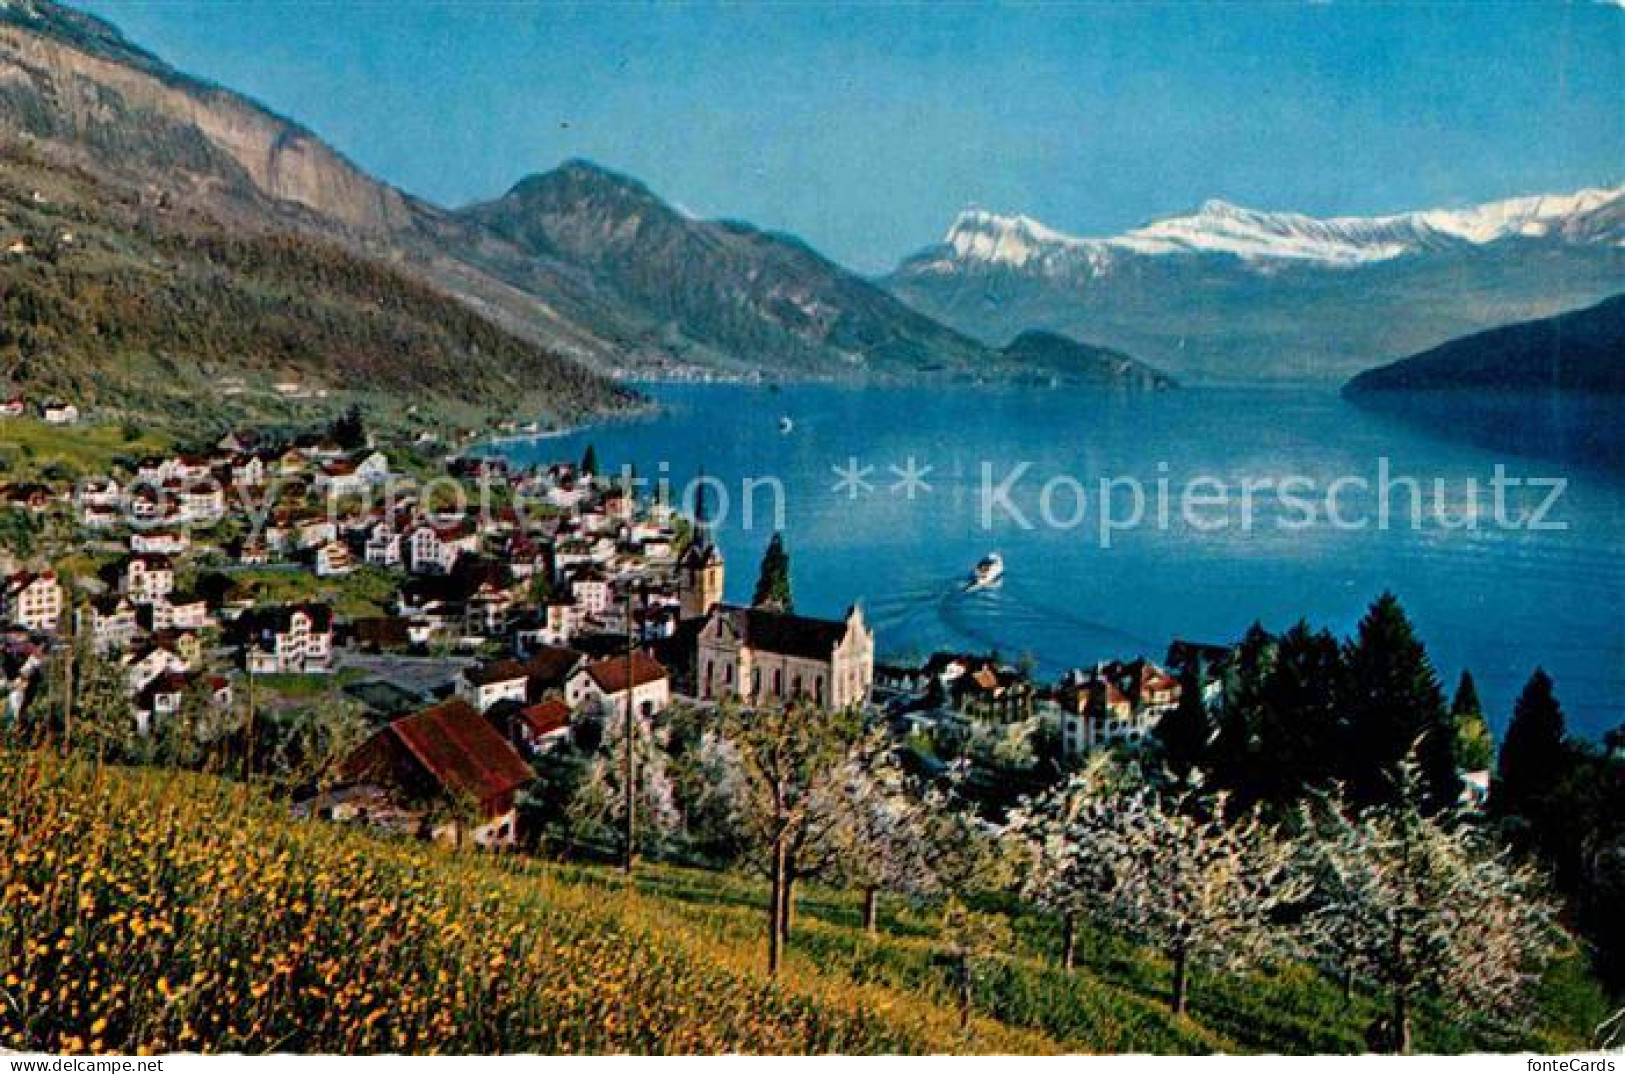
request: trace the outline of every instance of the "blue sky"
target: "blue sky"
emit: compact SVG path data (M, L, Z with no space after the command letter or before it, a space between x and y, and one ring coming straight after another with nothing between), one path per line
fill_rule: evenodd
M1605 3L1138 5L684 5L272 0L92 0L82 3L179 67L243 92L314 129L363 166L409 191L452 205L498 195L524 175L582 156L632 174L687 210L794 232L849 266L876 273L939 236L967 204L1029 214L1075 234L1110 233L1218 196L1255 207L1349 214L1440 206L1625 181L1625 8Z

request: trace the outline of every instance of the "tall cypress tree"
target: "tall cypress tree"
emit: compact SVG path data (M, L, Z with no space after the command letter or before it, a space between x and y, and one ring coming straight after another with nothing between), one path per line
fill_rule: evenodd
M762 557L758 579L752 603L759 607L768 607L788 613L793 611L790 575L790 559L780 533L775 533Z
M598 460L595 445L589 443L586 447L580 463L580 469L583 474L590 476L596 476L598 469Z
M1441 809L1455 802L1461 789L1455 761L1454 736L1440 685L1430 660L1397 598L1387 591L1372 604L1345 650L1347 694L1344 707L1347 733L1343 775L1356 802L1363 804L1394 803L1399 792L1401 765L1414 753L1426 804Z
M1344 740L1341 721L1342 656L1338 642L1328 631L1313 631L1302 620L1281 637L1272 666L1262 688L1259 709L1258 744L1260 761L1258 775L1261 797L1275 805L1288 805L1311 789L1324 786L1336 777L1338 757Z
M1483 712L1471 671L1463 670L1451 706L1451 714L1456 746L1456 762L1464 772L1488 771L1495 764L1494 741Z
M1491 792L1491 804L1496 813L1506 816L1521 816L1533 822L1541 821L1542 806L1556 788L1568 769L1569 755L1565 744L1566 722L1551 679L1543 669L1537 668L1520 694L1501 749L1497 777Z

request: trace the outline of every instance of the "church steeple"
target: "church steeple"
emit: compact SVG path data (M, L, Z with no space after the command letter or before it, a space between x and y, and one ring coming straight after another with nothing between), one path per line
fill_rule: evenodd
M678 566L677 579L680 595L680 614L683 620L705 616L712 607L722 600L725 576L723 559L713 540L706 505L706 478L702 469L695 483L694 507L692 514L690 540Z
M693 532L692 543L698 546L709 546L711 542L706 505L706 477L702 467L696 480L693 516Z

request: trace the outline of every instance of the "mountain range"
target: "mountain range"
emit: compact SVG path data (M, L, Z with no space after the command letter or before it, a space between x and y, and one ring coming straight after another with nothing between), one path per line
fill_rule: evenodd
M74 200L106 228L126 227L213 227L233 236L293 236L322 246L323 255L362 258L449 295L519 342L600 374L653 377L765 376L777 378L921 377L1004 378L1027 375L996 348L971 339L910 308L873 282L837 266L798 240L739 223L690 220L631 178L580 161L525 179L494 201L452 211L411 196L365 173L302 126L227 90L188 76L127 40L109 23L45 0L0 0L0 151L73 177ZM1109 380L1120 363L1106 358L1098 370L1076 367L1084 380ZM543 395L562 377L579 387L583 378L530 371ZM16 235L28 224L19 211L0 221ZM94 361L96 348L78 347L79 361ZM467 377L443 387L466 395ZM321 356L300 353L306 372Z
M1254 211L1214 199L1197 209L1106 238L1076 238L1029 218L974 210L961 213L940 243L906 259L885 281L895 294L947 323L990 342L1028 328L1047 328L1127 351L1187 378L1333 380L1488 327L1552 314L1594 302L1625 288L1625 187L1551 196L1520 197L1462 209L1323 219L1296 213Z
M474 230L498 237L537 262L566 265L590 281L609 301L636 309L659 324L662 345L687 364L736 374L767 370L785 376L917 375L924 373L996 375L1005 363L987 348L908 307L875 285L838 267L795 238L765 232L743 223L698 221L675 210L638 182L583 161L571 161L552 171L524 179L501 198L464 209L456 217Z

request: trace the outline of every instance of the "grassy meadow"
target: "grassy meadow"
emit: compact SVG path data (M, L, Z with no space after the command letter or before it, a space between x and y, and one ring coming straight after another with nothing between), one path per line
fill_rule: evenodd
M99 769L37 751L8 751L0 758L0 1048L71 1053L172 1051L669 1053L1357 1051L1379 999L1358 993L1346 1002L1338 984L1302 965L1244 977L1198 976L1190 1016L1174 1019L1163 1005L1167 966L1116 937L1085 931L1073 974L1054 967L1055 925L1045 918L1013 911L1014 948L977 966L974 1019L962 1030L946 951L930 909L886 901L878 935L864 933L858 896L815 888L802 893L784 973L771 982L763 973L763 886L749 877L647 863L630 885L614 869L453 852L287 815L283 805L244 785L159 770ZM1589 983L1564 967L1548 983L1547 1024L1529 1035L1419 1015L1418 1048L1442 1051L1581 1048L1603 1005Z

